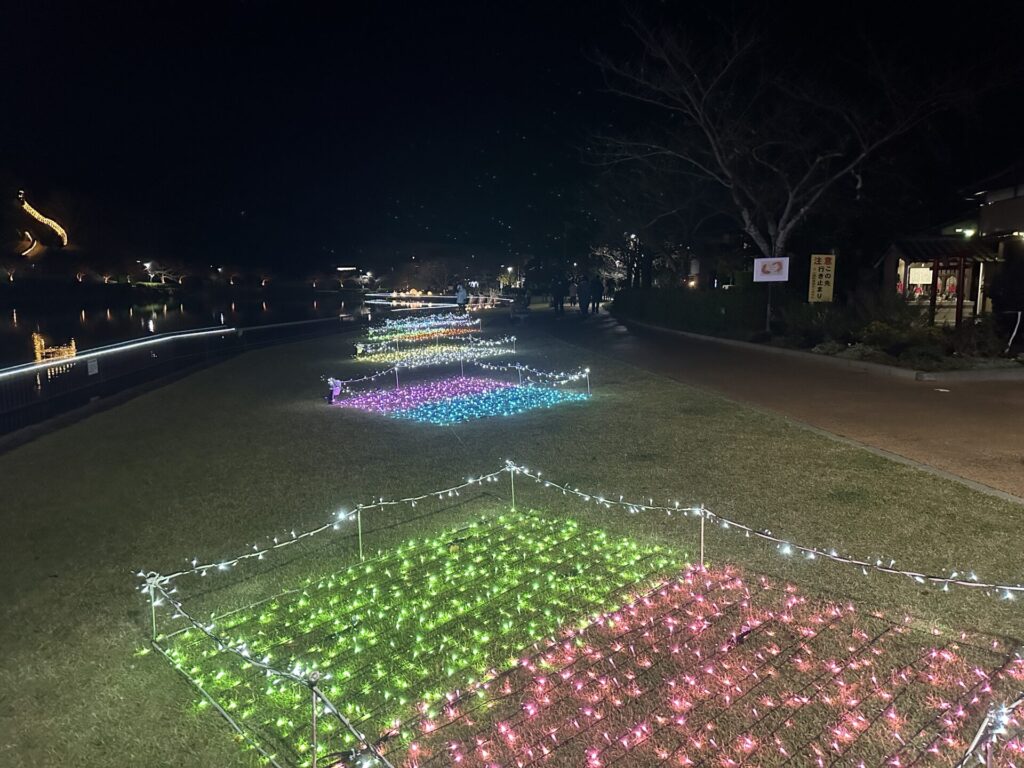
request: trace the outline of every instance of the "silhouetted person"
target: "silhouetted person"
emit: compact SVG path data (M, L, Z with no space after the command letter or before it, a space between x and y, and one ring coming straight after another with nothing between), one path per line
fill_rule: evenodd
M577 284L575 280L570 281L568 288L569 302L571 307L575 307L577 303Z
M580 278L578 285L578 295L580 311L583 316L587 315L589 311L590 297L590 283L585 276Z
M340 380L334 379L333 377L328 379L328 393L325 399L326 399L330 405L334 405L340 395L342 386Z
M603 296L603 292L604 288L603 283L599 276L595 275L592 280L590 288L591 294L592 313L598 313Z
M558 275L553 279L552 286L552 301L555 315L564 315L564 304L566 289L567 288L564 276Z
M456 301L458 312L465 312L468 295L466 290L462 284L458 284L456 291Z

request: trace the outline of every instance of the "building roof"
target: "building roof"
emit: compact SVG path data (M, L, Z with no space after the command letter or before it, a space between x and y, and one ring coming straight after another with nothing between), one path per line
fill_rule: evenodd
M975 238L966 238L959 236L951 237L917 237L900 239L893 242L888 251L908 261L922 262L947 261L957 260L962 257L969 261L978 262L993 262L1002 260L997 250Z

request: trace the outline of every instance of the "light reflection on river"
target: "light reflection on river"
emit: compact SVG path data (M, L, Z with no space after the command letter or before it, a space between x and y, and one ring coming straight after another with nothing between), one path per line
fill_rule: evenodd
M336 294L323 294L306 301L286 299L241 299L221 301L209 301L198 298L188 298L161 303L103 308L70 308L60 311L48 311L39 307L5 308L0 315L0 368L33 361L32 332L42 333L48 345L65 345L73 338L80 351L110 343L162 333L222 325L238 327L325 318L346 314L359 314L365 309L349 296L347 300Z

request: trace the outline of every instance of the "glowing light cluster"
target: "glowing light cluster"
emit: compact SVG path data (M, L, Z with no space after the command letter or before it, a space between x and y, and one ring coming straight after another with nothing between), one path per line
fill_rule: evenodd
M412 342L430 339L471 334L479 331L481 323L479 319L474 320L465 315L453 315L439 317L407 318L400 320L387 320L384 325L368 328L367 338L372 342L399 341Z
M448 425L478 419L521 414L536 409L553 407L564 403L586 401L590 396L586 394L566 391L531 384L500 387L472 395L443 399L425 403L413 408L396 411L391 414L394 418L407 419L439 425Z
M435 313L416 317L390 318L384 320L382 324L368 328L368 337L373 338L394 333L416 332L434 328L447 327L467 327L474 326L479 327L480 320L475 320L465 314L455 313Z
M394 418L407 419L439 425L448 425L482 418L513 415L566 402L585 401L589 396L535 385L519 385L487 378L471 378L462 376L422 384L361 394L340 401L337 406L359 409L388 415Z
M468 327L456 327L452 328L438 328L414 332L399 333L394 335L389 339L392 343L396 342L405 343L416 343L424 341L437 340L466 336L478 332L478 328Z
M28 203L22 195L21 201L22 209L31 217L51 229L59 238L63 246L68 246L68 237L66 231L55 221L45 216Z
M403 368L415 368L438 365L445 365L503 355L506 351L502 345L464 344L447 343L449 344L432 344L406 347L396 350L391 349L373 352L356 357L357 361L381 364L396 364Z
M316 675L324 694L353 727L403 740L413 733L401 723L416 716L441 717L449 704L443 693L481 680L492 668L510 663L520 649L556 631L562 624L611 609L626 599L621 591L653 575L669 573L681 566L680 556L670 550L610 536L568 520L529 514L509 514L476 521L427 540L411 540L373 559L262 600L251 606L200 622L186 612L181 600L166 583L158 587L162 601L189 624L160 638L158 648L263 750L289 764L310 765L309 689L300 682ZM325 717L320 723L319 758L355 746L359 740L336 720Z
M392 764L418 768L437 765L526 767L544 764L593 767L624 766L864 765L897 766L953 764L962 752L971 729L998 687L1013 686L1024 674L1024 664L1003 641L980 636L914 630L909 619L895 623L878 614L862 615L852 606L820 603L760 578L749 584L735 571L691 569L579 629L569 626L521 656L514 665L464 690L448 692L440 718L433 712L420 713L415 740L394 746L386 756Z
M405 411L442 400L457 398L489 392L493 390L511 386L510 383L484 378L454 377L452 378L388 390L382 390L360 394L341 401L336 404L341 407L357 409L386 414L392 414L398 411Z

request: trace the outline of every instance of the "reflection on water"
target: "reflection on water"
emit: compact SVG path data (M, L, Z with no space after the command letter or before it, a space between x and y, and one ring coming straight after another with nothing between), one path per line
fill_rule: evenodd
M175 306L164 303L95 309L73 308L57 311L28 308L12 308L7 316L0 315L0 367L32 362L34 353L31 334L40 333L49 345L66 345L73 339L80 350L154 334L221 325L236 327L325 318L344 314L357 314L363 311L361 305L334 295L326 294L315 299L305 301L262 299L208 302L187 299Z

